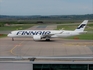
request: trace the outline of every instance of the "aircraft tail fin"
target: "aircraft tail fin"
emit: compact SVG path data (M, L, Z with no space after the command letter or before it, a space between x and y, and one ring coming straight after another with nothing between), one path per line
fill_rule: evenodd
M74 30L77 31L83 32L88 22L88 20L84 20L77 28L77 29Z

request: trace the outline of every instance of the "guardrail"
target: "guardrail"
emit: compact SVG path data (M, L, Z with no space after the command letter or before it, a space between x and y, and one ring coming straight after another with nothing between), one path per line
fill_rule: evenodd
M36 59L49 60L70 60L68 61L76 60L74 61L78 60L77 61L83 60L81 61L88 61L93 60L93 57L37 57L29 56L25 57L19 56L15 56L11 57L0 57L0 59L5 59L9 60L7 59L12 60L12 59L15 60L27 60L34 61Z

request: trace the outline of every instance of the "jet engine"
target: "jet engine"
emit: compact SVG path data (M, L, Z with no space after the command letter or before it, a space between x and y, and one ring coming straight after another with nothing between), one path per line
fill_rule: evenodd
M34 35L33 38L35 40L41 40L41 36L39 35Z

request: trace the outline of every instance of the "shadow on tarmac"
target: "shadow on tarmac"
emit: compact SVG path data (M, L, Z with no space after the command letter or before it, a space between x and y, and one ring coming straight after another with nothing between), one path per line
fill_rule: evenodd
M44 40L40 40L35 42L56 42L56 40L52 40L48 41Z
M51 41L41 40L36 41L34 40L29 40L25 39L27 40L19 39L14 39L14 41L28 41L39 42L57 42L57 40L49 40ZM11 39L11 41L12 41L12 40Z

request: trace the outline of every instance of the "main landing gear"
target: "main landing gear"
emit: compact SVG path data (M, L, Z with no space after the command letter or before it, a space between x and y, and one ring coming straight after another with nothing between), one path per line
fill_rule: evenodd
M46 41L50 41L50 39L46 39Z
M46 41L50 41L50 37L46 36Z

